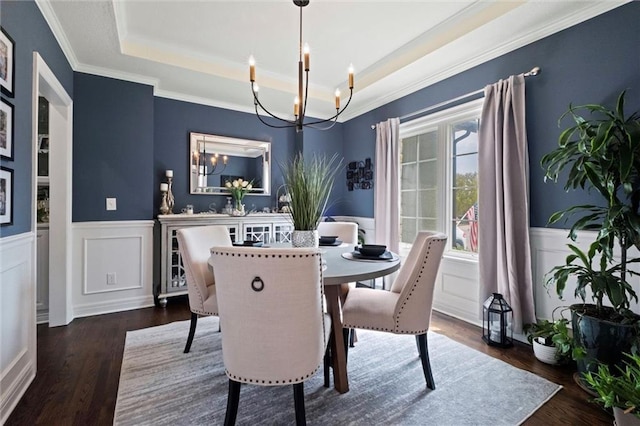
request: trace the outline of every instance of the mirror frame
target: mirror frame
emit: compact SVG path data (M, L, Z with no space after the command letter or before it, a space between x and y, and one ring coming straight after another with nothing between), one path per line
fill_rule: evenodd
M189 152L190 190L190 194L199 195L229 195L230 191L225 186L198 186L198 172L200 167L197 162L198 156L195 152L201 152L203 142L206 146L208 152L213 152L232 157L257 158L261 156L263 158L262 177L263 186L259 188L252 188L247 195L265 195L269 196L271 193L271 166L270 157L271 143L266 141L236 138L195 132L189 132L190 149Z

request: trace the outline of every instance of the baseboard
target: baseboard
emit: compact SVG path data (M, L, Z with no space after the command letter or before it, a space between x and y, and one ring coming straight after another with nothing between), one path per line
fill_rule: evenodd
M113 313L138 309L147 308L155 306L153 296L141 296L139 297L129 297L125 299L105 301L106 302L91 303L79 305L74 305L74 318L83 317Z
M36 366L32 364L27 364L20 372L12 383L8 385L8 389L1 389L0 396L0 424L4 425L7 421L10 415L17 405L20 400L27 390L29 386L35 378L36 374Z

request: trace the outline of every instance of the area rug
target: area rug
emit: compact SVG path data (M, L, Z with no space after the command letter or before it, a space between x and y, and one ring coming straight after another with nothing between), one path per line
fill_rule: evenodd
M521 423L560 390L561 386L460 344L444 336L430 332L428 336L429 349L436 390L426 388L414 337L358 330L358 344L349 350L348 369L350 392L341 395L332 388L323 387L322 369L304 384L307 423L311 425L516 425ZM190 353L182 353L189 329L189 321L177 322L127 333L114 418L115 425L218 425L224 422L228 385L222 360L221 341L217 317L207 317L199 320L196 334ZM267 387L242 385L237 425L275 425L295 423L292 387Z

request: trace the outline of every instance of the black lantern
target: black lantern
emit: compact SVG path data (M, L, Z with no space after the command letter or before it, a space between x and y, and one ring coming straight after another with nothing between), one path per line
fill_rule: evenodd
M490 346L509 347L513 345L512 316L512 309L500 293L493 293L493 295L486 300L483 305L483 340Z

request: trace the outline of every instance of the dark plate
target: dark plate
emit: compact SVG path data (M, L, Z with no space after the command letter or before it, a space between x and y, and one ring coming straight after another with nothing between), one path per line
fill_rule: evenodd
M330 243L326 243L321 240L319 242L319 246L339 246L344 242L341 240L335 240L334 242Z
M393 255L389 251L385 251L382 255L378 256L366 256L357 251L353 251L351 254L354 259L373 260L389 260L393 259Z
M240 247L261 247L263 244L263 242L259 241L245 241L241 243L233 243L233 246Z

